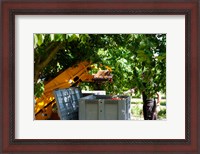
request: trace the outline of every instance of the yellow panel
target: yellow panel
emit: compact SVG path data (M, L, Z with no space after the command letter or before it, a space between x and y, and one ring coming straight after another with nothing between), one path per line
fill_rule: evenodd
M69 68L56 77L45 85L45 90L43 96L40 98L36 98L35 111L35 119L38 120L45 120L50 118L52 114L52 106L50 103L54 100L53 91L53 90L63 88L68 88L72 86L74 78L77 77L83 81L85 80L88 81L92 81L93 77L92 75L88 74L88 72L87 68L90 67L90 62L84 61L75 66Z

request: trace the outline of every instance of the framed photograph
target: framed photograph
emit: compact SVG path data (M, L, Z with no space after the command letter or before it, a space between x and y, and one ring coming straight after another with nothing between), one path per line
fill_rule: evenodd
M0 54L2 65L0 65L1 77L0 83L1 87L0 120L2 124L0 128L1 153L24 153L95 153L99 152L110 153L187 153L195 154L200 153L199 130L200 119L198 94L199 90L199 52L199 0L192 0L169 0L163 1L159 0L141 1L134 0L98 1L82 1L48 0L22 1L0 1L2 13L1 20L2 25L1 34ZM126 56L130 61L126 68L128 73L134 76L133 69L143 66L140 74L144 79L147 75L145 63L153 65L145 54L146 50L141 49L145 46L149 46L149 50L154 51L153 57L160 63L154 68L164 68L164 72L155 70L160 76L158 81L163 81L163 85L158 83L155 85L165 87L166 97L164 120L130 120L125 114L116 120L107 120L103 119L95 120L93 115L88 119L84 118L94 113L85 108L86 100L82 99L83 107L81 120L49 120L52 113L47 112L48 104L39 107L36 96L43 87L41 86L36 91L35 79L39 83L44 79L51 78L54 70L45 68L41 76L41 66L47 62L41 63L43 57L36 57L51 47L51 53L45 57L57 58L53 52L57 48L62 49L61 60L69 48L74 53L66 55L73 57L88 57L87 53L76 49L98 49L98 53L104 56L104 63L109 71L109 58L114 59L110 49L106 44L111 43L113 48L118 43L120 47L121 57ZM76 74L72 79L67 80L69 86L80 79L86 81ZM56 72L66 65L64 61L71 63L69 59L64 59L62 64L57 62ZM156 42L159 47L163 46L165 52L158 56L155 46ZM112 62L123 70L122 65L128 61L121 61ZM137 50L137 56L127 53L135 48L140 44ZM60 100L60 91L54 91L56 102ZM68 39L67 47L62 45L62 39ZM71 42L78 39L81 43L81 47ZM113 97L115 101L122 99L126 102L128 98ZM120 83L115 85L116 92L121 90ZM151 75L155 78L154 69L151 66ZM137 65L132 66L131 61L137 61ZM66 102L68 98L63 96L62 101ZM109 116L117 117L114 111ZM94 78L99 80L98 72ZM90 37L90 44L85 41ZM121 105L120 110L127 107ZM103 110L99 109L99 117ZM118 80L122 77L119 72ZM133 83L138 81L131 78ZM48 45L44 49L44 42ZM51 104L53 112L55 106ZM63 112L59 112L60 119ZM63 110L60 104L59 111ZM110 78L114 80L117 75ZM101 43L102 47L96 48ZM132 83L127 80L127 85ZM148 81L145 85L152 84Z

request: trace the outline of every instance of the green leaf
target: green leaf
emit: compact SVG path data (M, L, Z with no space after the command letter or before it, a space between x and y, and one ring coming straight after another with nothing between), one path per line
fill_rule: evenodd
M68 34L68 42L76 41L79 37L79 35L77 34Z
M44 34L36 34L38 39L37 45L40 46L41 46L44 40Z
M54 39L54 34L50 34L50 40L53 41Z
M62 34L54 34L54 40L57 41L62 41Z
M37 47L38 39L37 35L35 33L34 36L34 48L36 48Z
M39 97L37 98L41 97L44 91L44 83L41 81L35 84L34 85L34 96Z
M106 66L112 67L113 80L112 84L110 83L106 83L102 85L108 93L121 93L125 90L131 87L137 88L140 93L145 90L150 91L149 94L153 93L157 90L165 91L166 87L166 34L161 35L155 34L47 34L43 35L45 36L42 40L40 35L34 35L34 46L38 47L34 49L37 54L35 61L41 61L45 60L48 55L46 49L50 48L53 41L59 41L61 42L66 41L66 45L61 48L56 54L45 68L43 68L41 74L41 78L46 80L49 79L53 79L59 72L64 70L82 61L87 60L97 63L96 65L103 64L102 69ZM141 77L144 70L148 75L151 80L151 85L149 80L146 77L143 81ZM94 83L87 83L86 86L92 88L90 89L95 89ZM152 87L152 83L155 83L160 87L156 88ZM143 86L143 82L148 82L147 87ZM53 43L52 49L57 46ZM95 70L92 70L91 73L95 72ZM40 91L41 87L37 90ZM40 44L41 46L37 45Z

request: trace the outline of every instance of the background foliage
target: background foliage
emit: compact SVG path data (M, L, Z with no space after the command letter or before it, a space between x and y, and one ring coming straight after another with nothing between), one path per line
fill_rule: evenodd
M107 66L112 67L113 80L112 84L108 82L100 85L100 88L106 90L108 94L122 94L126 91L133 88L135 89L135 94L139 94L144 91L151 97L158 91L165 93L166 89L166 34L34 34L34 80L35 96L39 97L42 93L44 89L44 84L55 77L61 72L70 67L84 60L89 60L99 68L103 69ZM81 83L81 88L90 89L97 89L96 84L92 83ZM94 69L91 73L98 71Z

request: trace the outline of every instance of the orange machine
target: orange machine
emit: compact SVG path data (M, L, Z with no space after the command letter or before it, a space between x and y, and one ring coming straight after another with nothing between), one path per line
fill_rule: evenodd
M91 63L86 61L82 62L77 65L71 67L66 70L49 82L44 86L45 90L43 94L40 98L36 98L35 101L36 101L35 106L34 113L35 111L35 119L38 120L46 120L51 118L53 108L55 105L56 104L55 99L53 93L54 90L64 88L68 88L74 85L79 85L77 84L83 81L83 82L87 82L104 81L111 81L112 79L112 75L110 74L110 70L102 70L97 73L98 74L93 75L89 74L89 70L91 69Z

